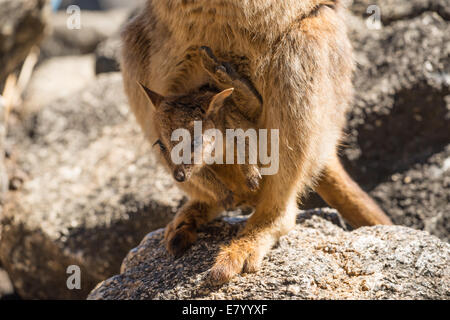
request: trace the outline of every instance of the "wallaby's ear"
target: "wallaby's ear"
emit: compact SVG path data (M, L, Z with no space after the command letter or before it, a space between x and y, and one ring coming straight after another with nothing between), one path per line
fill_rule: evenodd
M213 113L218 111L221 107L223 107L225 100L233 93L234 89L235 88L230 88L221 92L214 96L210 103L209 107L207 111L207 115L209 115Z
M141 83L139 81L138 84L141 88L145 94L150 100L155 108L158 109L161 103L165 98L161 95L151 90Z

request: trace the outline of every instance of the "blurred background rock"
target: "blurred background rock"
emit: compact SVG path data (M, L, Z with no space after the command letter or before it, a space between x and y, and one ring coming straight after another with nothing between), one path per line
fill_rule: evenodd
M9 74L20 75L24 61L35 45L40 47L39 59L26 86L18 89L19 97L8 112L6 137L3 144L0 136L0 167L4 165L8 174L7 192L0 204L0 296L45 299L85 298L95 284L119 272L121 262L131 248L135 247L147 233L164 226L185 199L172 181L155 162L145 141L128 109L119 71L120 28L145 1L82 0L78 1L0 0L0 93ZM450 37L449 17L450 0L355 0L347 19L358 64L355 80L356 94L354 107L350 113L346 141L341 153L344 164L354 177L380 204L397 224L426 231L446 242L450 239ZM82 290L69 291L66 286L66 267L73 263L82 268ZM82 30L68 30L66 8L71 5L81 6ZM381 10L381 30L368 29L366 11L369 5L378 5ZM303 207L313 208L326 206L313 192ZM51 5L59 9L51 13Z

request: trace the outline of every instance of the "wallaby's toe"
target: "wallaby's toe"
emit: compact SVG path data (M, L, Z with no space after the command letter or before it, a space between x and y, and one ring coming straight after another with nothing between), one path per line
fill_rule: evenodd
M194 229L187 225L184 225L175 229L171 228L170 230L166 228L165 242L166 240L166 247L169 253L177 259L181 257L192 245L196 241L197 237L197 233Z

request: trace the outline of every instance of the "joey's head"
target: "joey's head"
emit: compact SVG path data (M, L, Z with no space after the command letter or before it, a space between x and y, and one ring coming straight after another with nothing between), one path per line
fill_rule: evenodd
M209 129L216 128L215 118L217 114L223 106L225 101L232 93L234 89L228 89L222 92L218 93L211 90L198 91L187 95L166 97L155 92L140 84L145 94L149 98L154 109L153 124L158 130L158 137L153 146L158 148L167 165L171 170L176 181L183 182L190 180L191 176L205 165L204 156L207 153L211 153L215 145L215 137Z

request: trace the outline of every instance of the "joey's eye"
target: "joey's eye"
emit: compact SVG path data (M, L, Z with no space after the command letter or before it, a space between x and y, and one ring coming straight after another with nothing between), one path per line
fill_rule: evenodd
M161 151L165 151L167 150L163 143L162 144L161 140L157 140L153 145L153 147L157 145L159 146Z

